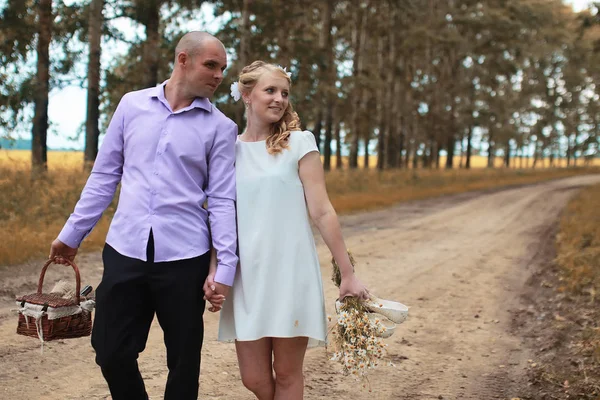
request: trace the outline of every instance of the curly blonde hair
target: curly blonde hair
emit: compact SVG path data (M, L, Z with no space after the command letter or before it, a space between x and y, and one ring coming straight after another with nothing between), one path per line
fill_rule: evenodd
M281 119L272 125L266 142L267 150L270 154L276 154L282 152L282 150L288 148L288 141L291 131L301 130L301 125L300 120L297 114L293 109L292 103L288 101L288 104ZM281 74L291 85L291 79L283 69L279 66L261 61L256 61L243 68L239 76L238 86L241 93L249 95L262 75L266 72L275 72Z

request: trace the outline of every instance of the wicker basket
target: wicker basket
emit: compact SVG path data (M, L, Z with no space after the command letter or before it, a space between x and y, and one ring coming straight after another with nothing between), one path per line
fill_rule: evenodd
M21 308L18 321L17 334L39 338L42 342L60 339L81 337L90 335L92 327L91 307L81 307L80 285L81 286L79 269L75 263L64 260L74 269L76 280L76 288L75 297L71 299L66 299L53 294L46 294L42 293L44 278L47 269L55 260L48 260L43 267L40 276L36 293L28 294L17 298L16 301L20 304ZM23 314L23 310L29 305L40 309L37 319Z

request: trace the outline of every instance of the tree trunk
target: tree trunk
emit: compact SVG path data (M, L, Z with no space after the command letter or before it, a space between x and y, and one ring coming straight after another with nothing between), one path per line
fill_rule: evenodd
M315 137L316 144L319 149L321 148L321 134L322 126L323 112L321 108L318 112L317 117L313 131L313 134Z
M578 146L577 139L577 134L579 133L578 131L574 138L574 144L573 142L572 152L573 166L576 167L577 165L577 150Z
M366 39L366 23L368 8L363 12L358 7L355 11L355 28L353 32L353 46L355 50L353 66L353 77L355 84L355 89L353 95L353 107L352 126L351 130L352 138L349 157L349 166L352 170L358 167L358 152L360 136L360 131L359 126L361 119L360 113L361 109L361 102L363 99L363 93L362 86L360 82L362 76L363 52Z
M364 157L364 163L363 168L365 169L369 169L370 158L369 149L370 138L368 132L367 135L364 140L364 152L365 150Z
M567 146L567 150L566 154L567 160L567 167L569 167L571 163L571 160L574 147L574 143L573 145L572 142L571 138L575 136L573 135L570 136L572 137L568 137Z
M384 106L379 104L379 111L380 115L379 120L379 131L377 141L377 161L376 168L379 170L383 170L385 166L385 156L386 128L385 123L386 117L382 114L384 114L383 110ZM379 98L383 98L383 96L379 96Z
M341 130L341 118L338 118L335 129L336 152L336 169L342 169L343 167L342 152L342 146L340 134Z
M143 4L141 12L145 28L146 40L144 44L143 55L144 63L147 72L144 77L143 84L144 88L155 86L158 82L159 58L160 35L159 31L160 23L160 12L161 0L146 0Z
M463 169L464 168L465 148L465 143L464 138L465 140L464 130L463 133L460 138L460 154L459 165L459 169Z
M251 37L250 26L250 7L252 3L252 0L243 0L240 31L240 44L238 72L239 73L243 67L249 64L250 52L250 41ZM245 121L243 116L245 108L242 100L235 107L235 120L241 132L245 129Z
M275 24L272 28L275 32L275 39L279 49L277 53L277 63L284 67L290 68L290 62L291 54L289 42L290 35L289 22L285 24ZM277 21L289 21L290 15L295 15L295 10L294 10L296 3L285 0L274 0L273 9L275 13Z
M409 132L410 131L409 126L406 110L410 109L410 106L413 102L410 89L409 90L405 85L404 90L404 109L400 109L400 111L397 116L397 123L399 127L398 133L399 133L397 140L396 161L395 161L397 168L402 168L404 164L403 160L403 156L405 147L407 147ZM406 158L408 158L408 152L406 152Z
M435 154L435 140L431 139L427 142L428 147L426 152L424 152L423 166L426 168L432 168L434 164L435 158L434 160Z
M333 104L329 101L327 101L327 107L325 111L325 133L323 150L324 158L324 170L331 170L331 144L332 140L333 118Z
M377 107L378 122L377 153L377 164L376 166L378 170L383 170L385 166L385 157L387 129L387 112L386 114L387 106L386 102L387 98L386 93L388 92L382 87L378 92L378 98L380 103ZM386 48L385 37L380 35L378 45L379 50L378 53L378 65L380 73L380 78L382 82L385 82L386 76L385 60L384 55Z
M452 169L453 167L453 163L455 150L456 142L455 136L453 134L449 134L447 142L447 156L446 158L445 169Z
M402 160L405 144L405 139L407 136L407 128L406 119L403 113L400 113L397 119L400 128L399 131L399 136L397 140L397 144L395 165L399 168L402 168L403 164Z
M38 7L38 15L37 70L35 82L34 105L34 112L32 132L32 171L34 175L47 170L47 141L48 119L49 87L49 71L50 67L49 52L49 47L52 36L53 19L52 8L52 0L40 0Z
M465 166L466 170L471 168L471 164L472 144L472 134L473 128L470 124L468 130L467 142L466 157Z
M418 167L418 151L419 145L416 141L412 146L413 147L412 156L412 167L415 171Z
M532 164L532 169L535 169L538 159L538 140L536 140L534 144L534 156Z
M242 20L240 28L241 32L240 43L240 52L239 54L240 70L249 63L250 51L250 40L251 36L250 27L250 5L252 4L252 0L243 0L242 13Z
M447 127L444 131L447 137L446 141L447 153L445 165L445 169L453 169L456 144L457 140L456 135L456 128L457 124L456 117L456 105L454 101L455 94L457 90L456 86L460 79L460 73L461 69L456 66L460 64L456 61L457 57L457 51L456 47L451 47L449 51L449 57L446 59L444 71L448 85L446 96L447 97L447 101L451 106L448 117L448 123Z
M331 148L333 121L334 94L336 89L335 84L336 76L334 56L334 51L331 32L332 28L332 17L334 4L332 0L326 0L324 5L322 39L322 48L325 53L325 63L323 67L324 87L326 91L325 98L325 134L323 150L324 158L324 170L331 170Z
M397 90L399 90L399 79L396 74L396 67L399 61L397 56L398 50L397 42L398 44L397 13L398 7L394 5L394 1L390 1L389 6L390 10L388 23L389 29L389 52L387 61L388 65L385 69L387 72L387 81L384 90L386 94L383 106L385 107L385 117L386 121L384 134L385 148L380 157L385 157L384 164L386 168L395 168L395 152L398 126L394 122L399 111L399 99L397 95Z
M412 132L410 143L411 143L412 163L412 168L416 169L418 165L418 154L419 144L418 140L419 130L419 118L418 114L412 116L411 123L411 134ZM409 157L406 157L405 161L406 168L410 167L409 166Z
M524 168L525 150L524 146L521 146L520 150L519 159L520 165L519 163L519 168L523 169Z
M504 160L505 167L508 168L510 167L510 158L511 160L510 152L511 148L510 143L510 139L506 144L506 148Z
M495 152L493 136L492 137L492 132L489 132L488 147L488 154L487 167L489 168L493 168L494 166L494 152Z
M401 134L400 117L401 112L400 108L401 84L399 79L395 79L393 84L389 88L388 90L391 94L392 100L391 98L392 106L389 116L389 121L386 149L386 166L389 168L397 168L398 164L397 163L399 159L398 155L399 141Z
M423 145L421 157L421 165L423 169L428 168L429 166L429 155L430 147L428 142L424 142Z
M98 149L100 107L100 85L101 63L100 64L102 30L104 19L103 12L104 4L104 0L92 0L90 4L89 25L88 29L89 41L89 52L87 82L88 87L87 94L86 135L86 140L84 152L84 168L90 171L97 155Z

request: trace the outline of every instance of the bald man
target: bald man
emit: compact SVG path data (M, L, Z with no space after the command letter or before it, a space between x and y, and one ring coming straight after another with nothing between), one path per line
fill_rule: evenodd
M217 255L218 265L215 277L217 292L224 293L233 281L237 261L236 250L234 146L237 135L237 126L208 101L222 81L227 59L223 43L205 32L190 32L182 38L176 48L175 64L170 79L155 87L125 94L114 113L88 181L73 212L51 247L50 258L59 263L74 259L82 240L89 234L112 199L120 182L121 188L118 206L110 227L103 252L104 274L96 292L96 310L92 336L97 361L108 384L113 400L135 400L148 398L137 364L138 355L145 347L151 323L155 314L164 333L169 373L164 398L168 400L197 399L203 331L204 293L202 288L209 271L211 239ZM202 207L207 199L208 209Z

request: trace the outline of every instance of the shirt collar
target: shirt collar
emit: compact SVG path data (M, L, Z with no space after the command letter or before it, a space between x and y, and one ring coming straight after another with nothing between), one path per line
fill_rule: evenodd
M212 104L207 98L203 97L196 97L190 106L189 106L177 111L186 111L195 108L200 108L212 113ZM169 103L166 99L164 90L168 80L166 80L158 85L150 91L150 96L154 98L158 98L162 103L170 109Z

